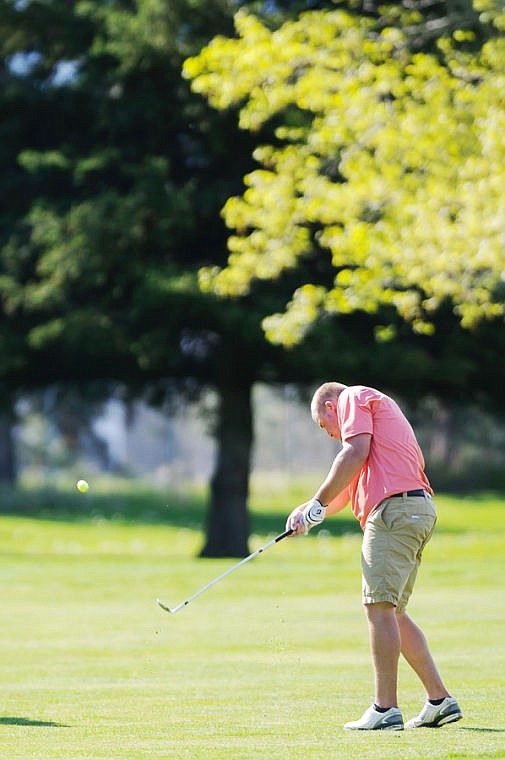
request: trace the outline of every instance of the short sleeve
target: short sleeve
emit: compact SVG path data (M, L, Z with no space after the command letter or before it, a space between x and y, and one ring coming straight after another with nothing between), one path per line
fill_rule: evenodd
M344 442L357 435L365 433L373 434L373 417L368 398L365 393L360 392L359 388L350 387L341 393L338 402L338 412L341 434L341 440Z

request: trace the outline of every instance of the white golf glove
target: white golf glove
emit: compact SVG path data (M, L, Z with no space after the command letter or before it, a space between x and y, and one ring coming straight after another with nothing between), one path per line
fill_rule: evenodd
M312 527L321 523L326 518L326 506L322 505L318 499L313 498L302 513L302 520L305 528L304 532L307 534Z
M302 509L298 508L291 513L286 524L286 528L292 530L295 535L301 533L307 534L313 526L321 523L324 519L326 515L326 507L321 504L319 500L314 498Z

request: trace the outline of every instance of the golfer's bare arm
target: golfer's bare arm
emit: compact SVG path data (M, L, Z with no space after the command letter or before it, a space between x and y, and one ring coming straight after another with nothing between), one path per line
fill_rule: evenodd
M335 458L326 478L315 494L316 498L324 505L328 505L328 514L334 513L345 505L347 498L341 505L337 498L346 488L360 471L369 455L372 434L365 433L354 436L344 443L342 448Z

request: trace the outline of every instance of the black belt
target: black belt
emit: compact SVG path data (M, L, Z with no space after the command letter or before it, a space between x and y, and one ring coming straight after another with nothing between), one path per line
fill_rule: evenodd
M401 497L405 495L409 497L413 497L424 496L426 492L422 489L418 489L416 490L412 490L405 492L393 494L392 494L386 498L388 498Z

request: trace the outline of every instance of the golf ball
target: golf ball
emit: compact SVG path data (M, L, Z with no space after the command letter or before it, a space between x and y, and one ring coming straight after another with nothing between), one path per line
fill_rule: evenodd
M89 487L89 485L87 481L82 479L78 481L76 485L78 490L83 493L88 491Z

